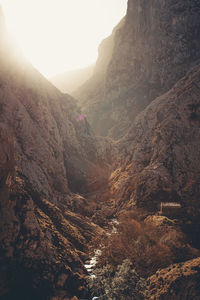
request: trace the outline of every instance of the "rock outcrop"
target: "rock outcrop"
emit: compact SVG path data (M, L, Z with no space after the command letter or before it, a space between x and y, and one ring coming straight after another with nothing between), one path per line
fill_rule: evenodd
M192 260L182 263L171 265L167 268L163 269L157 271L156 274L148 278L148 282L150 287L149 299L156 300L169 300L173 299L180 300L192 299L199 300L200 298L200 258Z
M123 24L115 31L110 39L114 40L114 46L107 45L112 48L112 56L101 79L98 82L98 89L95 83L95 75L76 93L81 107L87 115L92 127L98 135L107 135L117 139L122 137L128 130L136 116L154 99L169 90L200 58L200 43L199 39L200 17L200 9L198 1L168 1L164 0L160 1L147 1L129 0L128 5L127 14ZM106 44L100 53L97 65L104 61L108 50Z

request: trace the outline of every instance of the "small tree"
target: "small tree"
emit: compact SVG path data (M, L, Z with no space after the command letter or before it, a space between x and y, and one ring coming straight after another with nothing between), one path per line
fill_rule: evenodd
M116 299L121 295L126 298L123 299L144 299L143 292L147 292L146 282L143 278L138 275L132 265L130 259L125 259L122 264L117 267L117 270L113 279L111 289L112 287L113 295L113 299Z

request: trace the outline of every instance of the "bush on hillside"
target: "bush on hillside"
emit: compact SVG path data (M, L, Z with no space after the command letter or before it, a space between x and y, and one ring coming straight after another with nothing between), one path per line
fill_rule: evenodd
M132 262L133 262L137 272L142 276L146 277L152 274L159 268L165 267L173 262L174 258L173 254L169 246L161 243L157 237L156 233L152 227L148 227L141 223L133 219L127 218L120 222L116 233L111 235L104 243L104 247L101 256L99 260L99 265L103 266L107 264L110 264L115 267L122 264L123 261L128 258Z
M122 264L117 266L117 268L113 268L111 265L107 265L102 268L95 268L93 276L88 278L89 286L92 291L93 296L98 296L100 300L106 300L110 299L115 300L119 299L119 295L121 300L135 299L140 300L144 299L148 292L146 284L146 281L137 274L130 260L128 258L122 262Z

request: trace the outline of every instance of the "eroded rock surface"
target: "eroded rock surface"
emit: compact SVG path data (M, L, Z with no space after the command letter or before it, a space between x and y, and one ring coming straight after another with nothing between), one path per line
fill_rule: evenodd
M200 125L199 121L200 111L200 101L199 103L200 89L199 81L200 75L200 68L198 65L182 79L167 93L153 101L136 119L125 138L119 142L119 153L121 153L121 160L119 160L119 166L113 173L110 178L110 183L111 193L115 199L118 198L118 207L123 206L133 207L134 205L145 208L152 212L157 212L161 202L177 202L181 204L182 218L189 221L187 229L189 229L191 222L191 233L198 245L198 238L195 239L195 235L198 236L199 228L199 203L200 189L199 191L200 173L199 167L200 151L199 143L200 137Z
M185 299L192 300L200 300L200 258L196 258L198 259L191 260L184 263L177 264L171 265L167 268L157 271L155 275L149 277L149 281L150 291L149 299L160 300L187 300Z
M121 163L123 167L115 171L111 178L111 185L114 191L121 191L120 186L124 188L123 200L128 199L133 203L135 202L139 205L144 205L153 210L157 209L157 205L160 201L165 200L165 202L176 201L193 206L195 204L199 205L198 201L199 191L198 187L199 177L198 161L200 157L199 139L200 131L199 114L200 105L199 101L200 89L199 83L200 73L200 68L198 65L182 79L167 93L153 101L137 118L126 136L118 143L121 155ZM119 181L122 185L116 185Z

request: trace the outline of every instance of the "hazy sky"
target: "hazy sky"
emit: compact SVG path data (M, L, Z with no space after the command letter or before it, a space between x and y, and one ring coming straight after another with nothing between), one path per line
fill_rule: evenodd
M61 72L84 67L95 61L97 57L98 46L101 41L112 32L113 27L119 22L126 12L127 4L127 0L0 0L3 7L8 29L14 36L26 56L37 69L46 76L49 77Z

